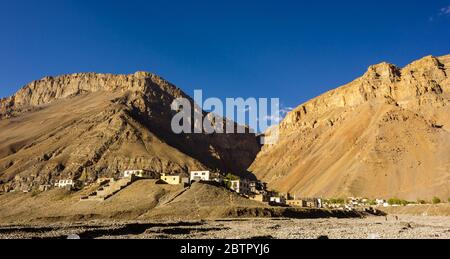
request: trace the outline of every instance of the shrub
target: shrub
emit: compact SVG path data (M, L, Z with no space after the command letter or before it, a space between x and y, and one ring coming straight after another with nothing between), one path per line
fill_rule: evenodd
M424 200L418 200L417 202L418 204L422 204L423 205L428 203Z
M328 201L330 204L344 204L346 203L345 199L339 198L333 198Z
M388 200L388 204L391 205L398 205L405 206L409 204L409 202L408 201L397 198L392 198Z
M440 204L441 202L441 201L438 197L434 197L432 201L433 204Z
M225 177L226 180L234 181L236 180L240 180L240 177L237 176L230 173L228 173Z
M450 203L450 198L448 198L448 202Z

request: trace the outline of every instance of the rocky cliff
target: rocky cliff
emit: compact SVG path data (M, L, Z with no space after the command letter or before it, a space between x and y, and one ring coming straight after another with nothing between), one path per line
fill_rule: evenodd
M384 198L398 197L410 199L429 199L434 196L440 196L446 200L450 195L450 111L448 104L450 99L450 56L436 57L428 56L402 68L386 63L371 66L363 76L350 83L307 102L288 114L280 126L280 141L275 145L265 146L250 169L258 176L271 183L272 188L302 196L342 197L357 196L376 198Z
M214 169L246 175L248 167L254 159L259 149L256 137L252 134L226 135L187 134L177 135L171 132L171 121L174 113L171 109L172 100L181 97L190 98L175 86L158 76L143 72L139 72L132 75L117 75L86 73L44 78L26 85L13 96L0 100L0 184L3 189L28 189L32 186L51 183L58 179L73 178L88 182L95 181L98 177L117 176L125 169L146 169L159 173L186 173L190 170L207 169Z

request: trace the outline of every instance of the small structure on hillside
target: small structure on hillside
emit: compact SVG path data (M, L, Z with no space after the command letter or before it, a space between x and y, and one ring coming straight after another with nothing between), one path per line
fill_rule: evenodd
M291 206L292 207L299 207L303 208L307 207L307 205L306 201L302 200L287 200L287 205Z
M296 199L294 196L294 199L291 199L286 201L287 205L294 207L309 208L322 208L323 206L322 200L317 198L310 198Z
M190 179L191 183L194 182L207 182L211 181L211 175L210 171L192 171L190 174Z
M244 195L249 195L251 192L250 187L250 183L248 180L244 179L240 180L234 180L230 181L230 189L236 192L237 193Z
M79 189L81 186L82 185L80 181L75 180L71 179L62 179L64 180L60 180L55 183L55 187L58 188L62 188L72 190Z
M378 207L389 207L389 205L387 201L383 199L376 199L376 203Z
M97 184L103 184L115 182L116 180L115 178L101 177L97 179Z
M144 170L125 170L123 174L123 178L130 178L134 177L146 179L150 179L154 176L153 175L150 171Z
M263 194L251 194L249 197L250 200L266 203L269 202L269 197L267 195Z
M38 188L38 189L40 192L44 192L49 191L52 187L51 185L45 184L44 185L40 185Z
M270 204L275 205L286 205L286 198L282 196L274 196L269 198L271 199L269 200Z
M179 175L170 175L162 174L161 176L161 180L165 183L171 185L177 185L182 184L182 180L183 180L181 176Z
M267 184L261 181L250 181L249 184L250 192L256 194L267 194Z

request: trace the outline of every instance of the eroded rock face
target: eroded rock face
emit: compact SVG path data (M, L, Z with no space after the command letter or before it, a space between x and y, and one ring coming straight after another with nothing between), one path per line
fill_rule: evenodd
M31 83L20 90L14 96L0 100L0 181L3 189L28 189L32 186L51 183L58 179L70 178L79 179L85 182L91 182L100 177L118 176L125 169L146 169L159 173L179 173L186 174L189 170L214 169L246 175L246 171L260 149L256 137L252 134L226 135L205 135L201 134L175 135L171 129L171 122L174 112L170 109L174 99L182 97L192 100L176 87L158 76L144 72L139 72L132 75L112 75L88 73L45 78Z
M26 109L32 109L42 105L49 104L57 100L89 93L105 91L125 94L126 93L139 93L149 97L161 98L165 105L174 98L183 97L188 97L182 91L160 77L150 73L144 72L138 72L132 75L118 75L104 74L86 73L67 75L55 77L46 77L40 80L35 81L25 86L14 95L8 98L0 100L0 112L3 116Z
M401 197L411 199L421 198L429 199L435 195L445 197L450 196L450 156L450 111L448 106L450 98L450 56L437 58L430 56L414 62L402 69L387 63L383 63L370 67L364 75L349 84L324 94L300 106L289 114L280 125L281 139L277 145L265 146L250 169L258 176L271 183L271 186L281 191L309 197L314 196L339 197L359 196L377 198Z

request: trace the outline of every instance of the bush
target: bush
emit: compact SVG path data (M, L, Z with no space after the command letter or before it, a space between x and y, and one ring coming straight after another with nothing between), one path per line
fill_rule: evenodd
M393 205L398 205L405 206L409 204L409 202L408 201L397 198L392 198L388 200L388 204L392 206Z
M450 203L450 198L448 198L448 202Z
M440 204L441 202L441 201L438 197L434 197L432 201L433 204Z
M346 203L345 199L339 198L333 198L328 201L330 204L341 204L341 205Z
M240 177L237 176L230 173L229 173L225 176L225 180L233 181L238 180L240 180Z
M423 205L427 204L428 203L424 200L418 200L417 203Z

